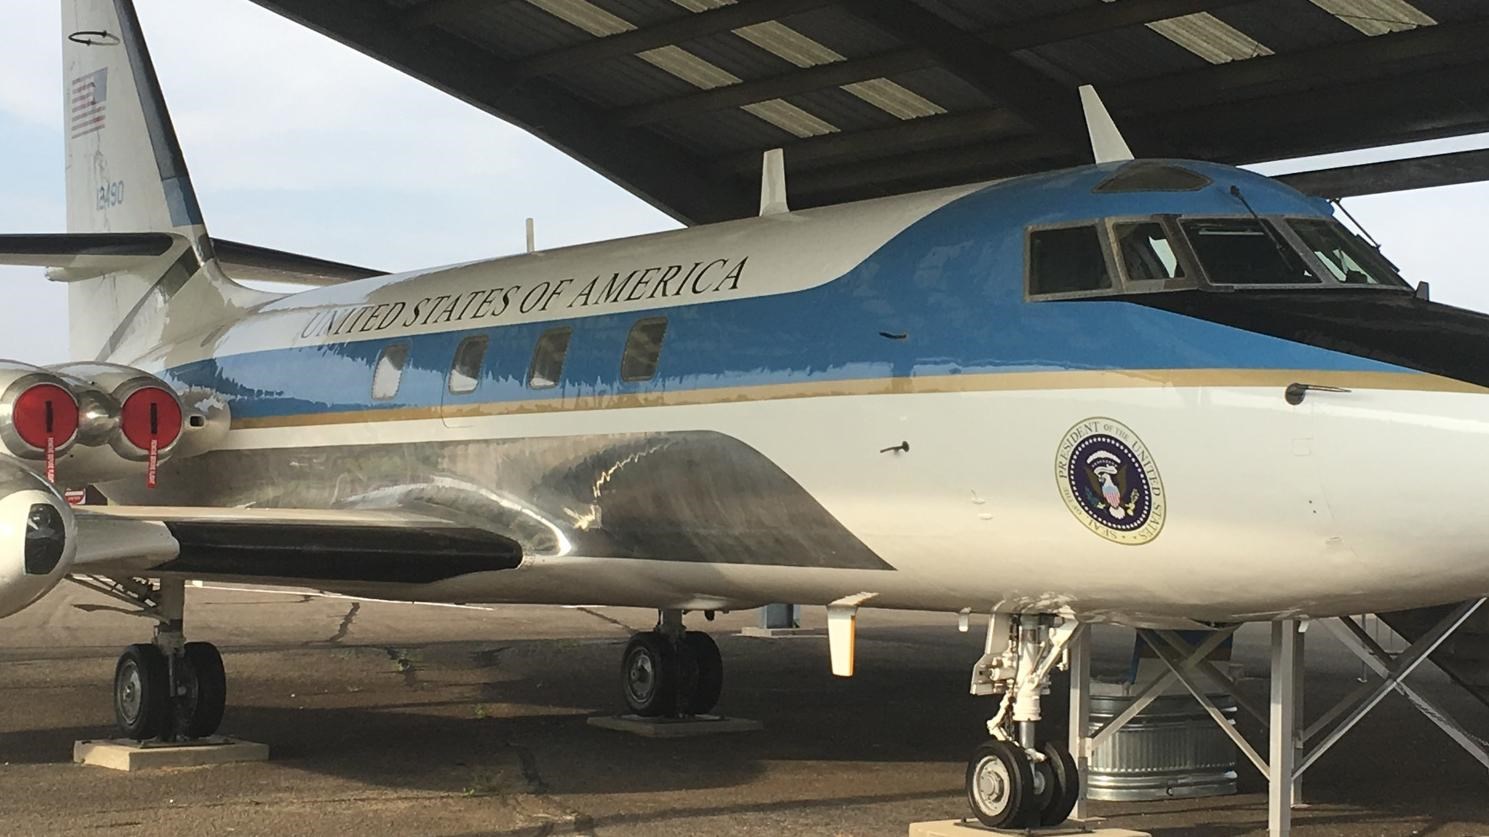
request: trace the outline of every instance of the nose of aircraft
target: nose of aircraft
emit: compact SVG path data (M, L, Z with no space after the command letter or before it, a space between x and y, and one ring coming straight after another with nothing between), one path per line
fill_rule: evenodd
M1354 571L1338 579L1341 587L1351 585L1378 598L1399 597L1399 607L1448 602L1489 594L1489 392L1357 389L1353 391L1308 393L1306 404L1312 435L1310 446L1334 532L1354 564ZM1424 374L1424 382L1440 381L1446 389L1464 389Z

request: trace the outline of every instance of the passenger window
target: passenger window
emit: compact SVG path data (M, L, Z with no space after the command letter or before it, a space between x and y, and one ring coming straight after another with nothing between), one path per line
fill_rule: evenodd
M1264 285L1317 284L1322 281L1308 269L1300 254L1287 244L1279 231L1268 222L1251 219L1214 219L1210 220L1185 220L1182 225L1197 257L1212 283L1223 285Z
M453 394L463 394L472 392L478 387L488 344L488 336L480 335L465 338L458 346L454 355L448 381L448 390Z
M401 376L407 359L409 348L408 343L393 343L383 349L375 364L371 393L374 400L388 400L396 397L401 381Z
M623 381L632 382L651 380L657 373L660 352L667 327L666 318L653 318L639 321L631 329L626 342L621 364L621 376Z
M528 386L537 389L555 387L561 379L572 330L566 327L547 330L540 336L537 342L528 375Z
M1162 224L1155 222L1118 223L1113 226L1118 248L1127 279L1132 282L1159 281L1184 278L1184 273Z
M1043 295L1108 290L1113 287L1099 233L1094 225L1032 231L1029 240L1030 277L1029 289L1030 295Z

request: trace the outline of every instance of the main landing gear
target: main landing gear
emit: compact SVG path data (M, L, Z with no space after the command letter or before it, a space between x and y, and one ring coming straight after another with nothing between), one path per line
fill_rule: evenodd
M73 579L82 585L131 604L157 620L154 642L129 645L116 663L113 693L114 718L123 737L135 740L185 741L210 737L218 731L226 704L226 678L222 658L216 647L206 642L186 642L184 635L184 580L167 578L154 585L142 579L107 579L91 577Z
M992 739L975 749L966 769L965 788L968 801L978 821L991 828L1023 828L1059 825L1069 817L1079 798L1080 780L1076 762L1063 744L1039 740L1038 723L1041 719L1041 695L1048 693L1050 672L1058 666L1064 669L1066 649L1081 627L1077 622L1056 617L995 614L990 619L984 653L973 670L971 689L977 695L1002 694L998 714L987 723Z
M621 665L621 679L624 696L632 713L645 717L681 717L707 714L716 706L722 690L723 664L718 646L707 633L684 630L681 610L662 610L656 629L635 634L626 646Z

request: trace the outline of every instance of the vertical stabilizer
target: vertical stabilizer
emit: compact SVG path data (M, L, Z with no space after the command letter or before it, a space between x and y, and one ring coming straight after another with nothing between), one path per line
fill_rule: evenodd
M1090 85L1082 85L1079 89L1080 96L1090 139L1095 163L1117 162L1132 160L1134 156L1094 87Z
M224 297L234 288L217 269L202 215L131 0L62 0L64 128L68 232L173 233L191 242L188 248L176 248L165 262L136 271L120 272L69 284L70 352L75 359L121 357L142 352L161 341L221 319L230 307ZM173 304L181 306L167 319L164 308Z

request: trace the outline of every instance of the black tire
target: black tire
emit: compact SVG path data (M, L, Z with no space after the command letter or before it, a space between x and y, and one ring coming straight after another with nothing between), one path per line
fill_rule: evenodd
M1073 811L1079 797L1081 780L1075 759L1064 746L1049 742L1044 745L1042 752L1046 758L1045 762L1053 778L1053 792L1040 814L1040 824L1047 826L1056 826L1065 822Z
M684 634L683 642L690 654L696 670L696 681L692 683L693 688L684 709L686 714L695 715L708 714L716 707L722 692L723 680L723 662L720 649L708 633L688 631Z
M181 736L190 739L204 738L215 734L221 725L226 703L226 675L221 655L213 644L202 642L186 643L184 650L182 679L186 689L177 704L178 730Z
M671 643L657 631L634 634L625 649L620 670L623 695L632 713L645 717L656 717L674 714L677 703L677 691L676 656Z
M117 662L114 680L113 700L116 723L124 738L138 740L159 739L167 730L171 712L170 687L167 659L158 648L150 644L135 644L127 647Z
M969 760L965 776L965 793L973 813L982 824L990 828L1024 828L1038 819L1039 811L1033 806L1036 801L1031 761L1023 749L1011 743L993 740L985 743L976 749Z

